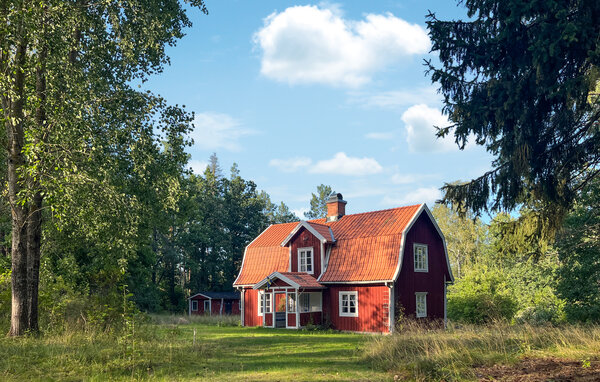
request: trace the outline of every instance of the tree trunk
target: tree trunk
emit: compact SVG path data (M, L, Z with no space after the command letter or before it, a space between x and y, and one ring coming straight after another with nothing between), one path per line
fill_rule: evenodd
M38 316L38 302L39 282L40 260L41 238L42 216L41 208L42 206L42 197L40 192L36 192L32 201L30 207L27 225L27 255L28 299L28 329L31 331L39 331Z
M25 67L27 44L24 40L17 45L15 61L16 65L14 84L14 102L9 99L11 118L6 122L7 132L8 154L8 190L12 219L12 275L11 279L12 295L11 326L9 336L18 336L24 334L28 326L27 248L26 242L27 230L27 210L20 201L19 193L23 187L19 172L24 167L24 156L22 151L24 142L24 97Z
M39 331L38 316L38 302L41 247L42 223L42 210L43 198L41 193L39 181L35 177L29 180L29 187L34 192L29 208L27 228L28 294L28 329L31 331ZM36 86L35 88L38 105L36 108L35 121L37 128L42 134L42 141L46 141L48 134L46 123L46 60L48 49L46 43L42 40L40 44L41 46L38 65L36 69ZM45 32L45 15L43 15L41 29ZM42 39L46 38L42 33Z

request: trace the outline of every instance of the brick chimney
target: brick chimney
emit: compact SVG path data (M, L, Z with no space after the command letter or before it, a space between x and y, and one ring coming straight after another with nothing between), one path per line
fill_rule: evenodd
M345 207L347 202L343 200L343 197L341 193L332 193L327 201L327 216L326 221L329 222L337 221L337 220L345 215Z

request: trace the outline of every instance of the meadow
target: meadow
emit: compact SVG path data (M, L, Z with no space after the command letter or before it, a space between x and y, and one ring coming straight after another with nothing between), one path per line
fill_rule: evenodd
M417 381L508 380L541 381L561 371L573 380L591 381L600 374L600 326L539 327L506 325L501 323L485 326L452 326L447 330L433 330L409 324L404 325L402 333L389 336L342 333L331 331L301 331L238 327L236 317L223 320L208 317L190 318L182 316L154 316L144 323L133 323L120 333L76 330L15 338L0 338L0 379L10 381L35 380L88 381L142 381L216 380L239 381L328 381L343 380L360 381L410 380ZM524 363L531 369L525 377L517 373L525 370ZM547 362L557 367L549 369Z

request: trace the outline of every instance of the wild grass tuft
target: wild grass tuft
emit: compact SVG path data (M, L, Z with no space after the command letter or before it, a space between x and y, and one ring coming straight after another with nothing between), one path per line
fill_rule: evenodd
M226 326L239 326L241 322L240 319L240 315L221 315L223 316L215 315L188 315L184 316L175 314L151 314L149 317L151 323L159 325L184 325L193 324L225 327Z
M573 359L595 358L600 352L600 326L582 326L546 327L523 325L513 326L500 322L485 326L458 326L450 325L447 330L428 328L413 322L404 324L401 331L389 336L373 337L370 344L365 347L365 359L371 362L373 367L394 372L406 379L419 380L461 380L475 378L474 369L479 366L489 366L500 363L505 364L516 363L522 355L539 357L558 356Z

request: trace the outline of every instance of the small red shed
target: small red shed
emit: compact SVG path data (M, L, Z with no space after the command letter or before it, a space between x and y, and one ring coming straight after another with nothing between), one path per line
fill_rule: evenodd
M189 315L195 314L218 315L235 315L240 314L240 293L236 291L237 292L199 292L189 298Z
M345 216L345 202L340 194L333 194L327 202L328 218L272 225L247 246L240 272L233 285L241 292L242 325L290 328L301 328L309 323L318 324L328 321L335 329L360 332L392 332L400 314L418 319L446 321L446 285L453 281L444 237L427 206L423 204Z

